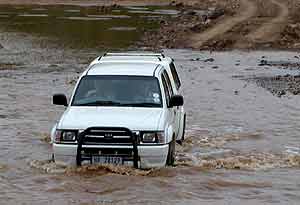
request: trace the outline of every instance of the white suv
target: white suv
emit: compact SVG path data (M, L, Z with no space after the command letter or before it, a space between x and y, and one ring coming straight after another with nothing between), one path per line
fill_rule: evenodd
M160 167L173 164L175 157L175 142L181 143L184 139L185 121L185 114L183 106L183 98L180 94L181 84L172 59L161 54L153 53L107 53L92 62L86 71L82 74L77 83L68 104L65 94L57 94L53 96L53 104L66 106L65 112L53 128L51 134L54 160L77 165L88 163L107 163L131 165L137 168L147 168Z

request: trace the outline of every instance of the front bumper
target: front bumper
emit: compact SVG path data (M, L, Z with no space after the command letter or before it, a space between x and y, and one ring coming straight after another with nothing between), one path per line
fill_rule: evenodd
M166 166L166 160L167 160L169 145L167 144L163 144L165 145L138 145L138 155L140 159L139 163L139 167L143 169L162 167ZM54 143L53 146L53 150L55 161L61 162L65 163L69 165L76 165L77 145L75 144L58 144ZM107 148L112 149L112 148L119 149L130 149L134 148L131 146L105 145L83 145L83 147L90 148L103 149Z

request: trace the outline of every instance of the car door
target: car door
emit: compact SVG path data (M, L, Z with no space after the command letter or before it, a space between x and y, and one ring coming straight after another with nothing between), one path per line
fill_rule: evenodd
M174 62L172 61L169 65L170 71L169 69L170 73L169 73L172 83L173 87L176 92L174 93L177 95L181 95L181 82L178 74L176 70ZM177 134L178 133L180 132L181 120L184 115L183 107L181 106L177 106L176 109L176 122L178 130ZM176 137L180 137L182 136L178 136Z
M173 120L174 126L174 131L176 136L178 135L180 122L179 114L180 114L178 107L171 107L173 108L169 108L173 114L174 118L174 122ZM163 72L164 79L165 78L167 89L169 93L170 98L174 95L174 91L172 86L171 83L170 78L167 72L166 71L165 69Z
M171 96L171 92L167 84L167 82L166 77L164 71L161 76L162 83L164 90L165 97L167 106L169 106L169 104ZM176 122L175 121L175 117L174 108L167 107L168 113L168 119L174 128Z

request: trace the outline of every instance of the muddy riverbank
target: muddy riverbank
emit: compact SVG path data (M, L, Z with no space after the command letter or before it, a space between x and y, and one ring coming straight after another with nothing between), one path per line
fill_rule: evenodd
M136 49L133 44L139 40L145 31L156 30L159 26L160 20L164 18L173 18L178 12L174 6L160 6L134 7L126 6L122 7L117 5L106 7L90 6L86 7L70 5L59 6L51 5L28 5L24 6L0 5L0 23L1 29L5 31L23 33L23 35L31 35L38 38L41 38L45 46L54 45L61 48L70 47L78 49L84 48L113 49ZM4 43L0 39L0 44ZM122 34L122 38L118 37Z
M166 0L137 0L139 1L131 0L108 0L110 1L104 0L13 0L7 1L9 0L0 0L0 4L9 5L67 5L88 6L107 6L114 5L131 6L135 6L156 5L164 5L169 4L170 1Z
M191 48L199 50L219 50L248 49L252 50L259 49L299 49L300 27L299 14L300 2L293 0L286 1L276 0L269 0L265 1L259 0L229 0L225 1L205 1L191 7L181 5L181 13L175 18L161 22L161 28L157 31L145 33L144 41L149 47L178 48Z
M137 44L137 48L142 46L148 49L175 48L192 48L198 50L221 50L244 49L299 49L300 27L299 15L300 3L298 0L290 0L286 1L278 0L213 0L205 0L200 2L191 0L177 1L158 0L148 1L130 1L126 0L106 1L87 0L63 1L58 0L46 1L23 1L15 0L11 1L1 1L0 5L8 4L13 5L23 4L28 5L63 5L84 6L88 7L95 6L99 9L108 11L116 8L120 6L145 6L150 5L163 6L172 5L180 12L172 18L164 17L160 22L159 30L145 30L141 42Z

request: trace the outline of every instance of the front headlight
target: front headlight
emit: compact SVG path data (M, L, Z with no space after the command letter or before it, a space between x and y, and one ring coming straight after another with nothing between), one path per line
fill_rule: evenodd
M141 138L142 143L154 143L165 144L165 137L164 132L143 132L142 135L142 140Z
M77 139L77 135L78 131L74 130L56 130L55 135L55 142L75 142Z

